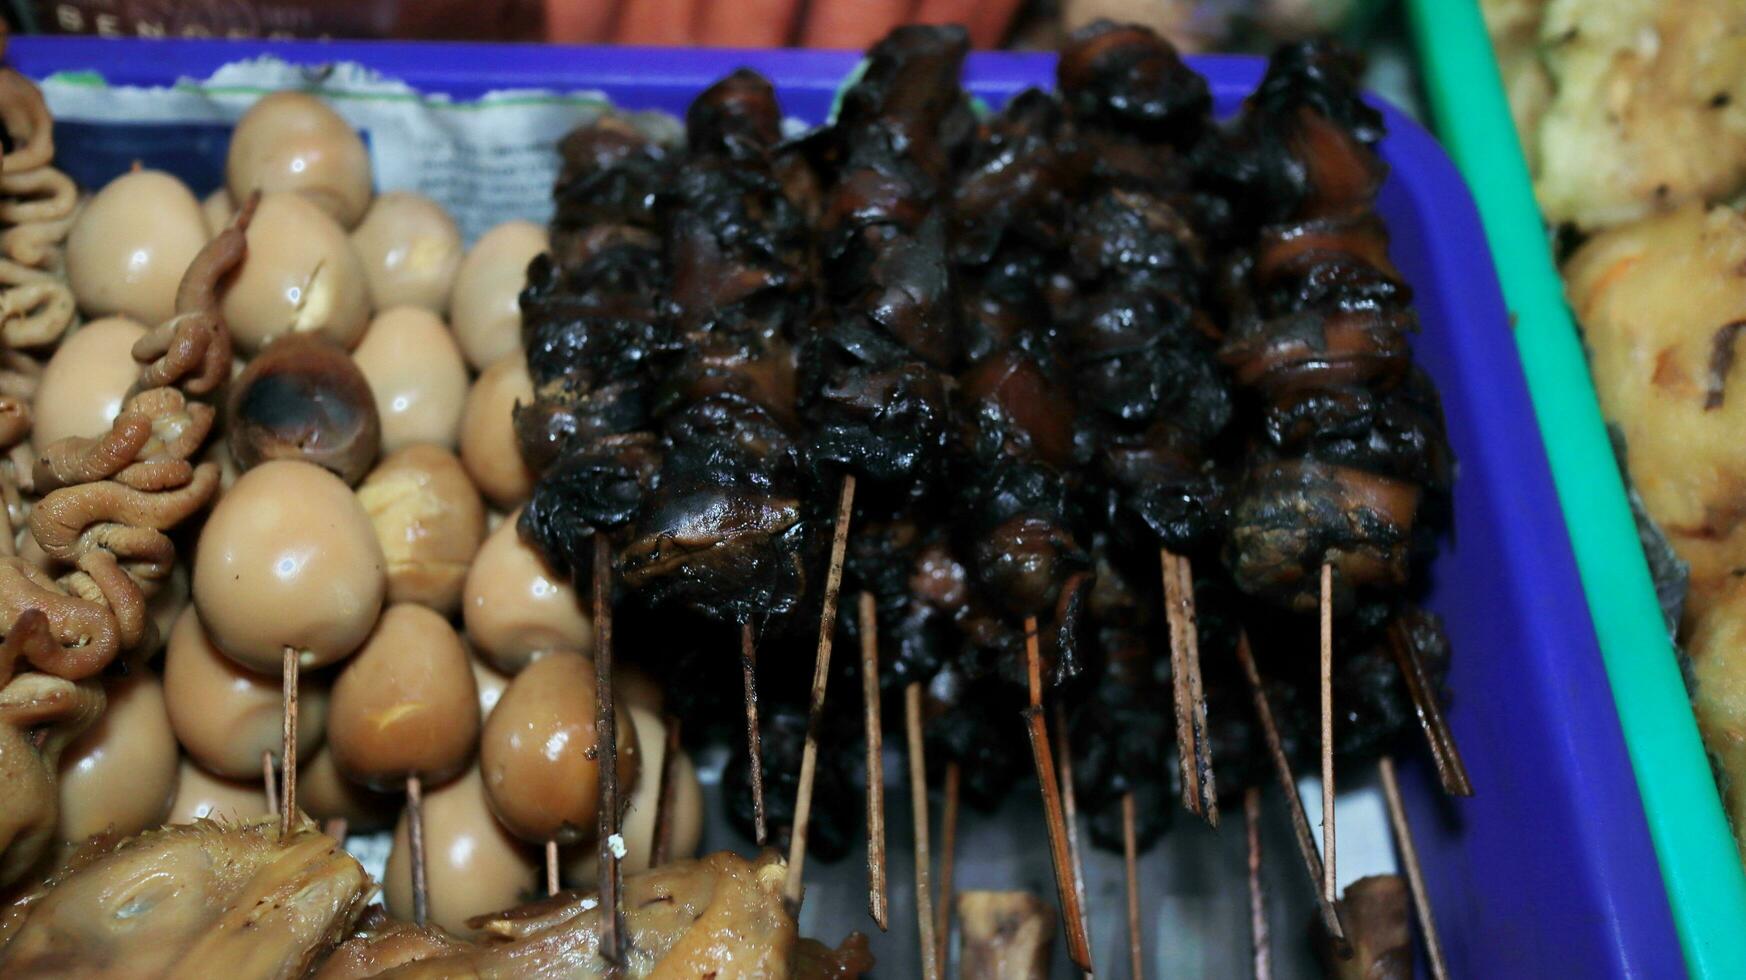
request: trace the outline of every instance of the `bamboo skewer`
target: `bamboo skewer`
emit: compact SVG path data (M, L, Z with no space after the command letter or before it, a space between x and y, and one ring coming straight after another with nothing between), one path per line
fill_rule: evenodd
M749 757L749 775L754 807L755 842L761 847L767 843L767 833L762 774L761 739L758 712L758 697L756 677L756 645L752 625L749 620L741 625L741 658L747 726L747 745Z
M555 839L545 841L545 865L546 887L548 896L555 895L560 891L559 863L559 853L557 843Z
M935 937L938 961L943 972L949 964L949 953L953 908L954 904L955 848L959 807L961 768L958 761L952 760L947 763L944 777L941 837L941 860L936 911Z
M1159 551L1172 665L1172 691L1184 807L1216 827L1218 823L1217 799L1205 713L1205 703L1198 644L1198 628L1195 620L1192 571L1189 560L1164 548Z
M1121 799L1124 871L1126 890L1128 941L1131 977L1135 980L1144 980L1143 938L1141 931L1141 914L1135 803L1134 793L1124 793Z
M861 644L866 747L866 786L868 841L868 904L870 916L882 932L888 929L885 815L881 701L878 671L877 610L872 593L864 591L859 596L859 625Z
M1337 901L1336 870L1335 776L1334 769L1332 676L1332 565L1324 562L1321 567L1319 608L1320 614L1320 746L1322 787L1323 865L1322 888L1325 901L1331 905Z
M816 771L818 731L822 721L846 546L856 486L855 475L849 474L842 479L826 581L818 644L809 703L808 719L797 788L786 878L784 884L785 900L797 909L801 900L812 792Z
M1065 711L1058 699L1054 702L1055 752L1060 773L1060 786L1067 837L1068 851L1071 862L1073 887L1082 919L1081 928L1089 937L1088 905L1084 880L1083 859L1078 831L1076 796L1072 766L1072 755Z
M1432 906L1428 897L1418 853L1414 844L1401 795L1394 760L1385 754L1377 763L1391 825L1414 905L1432 976L1436 980L1445 980L1449 975Z
M1297 845L1307 874L1311 881L1324 927L1338 948L1350 949L1339 914L1337 904L1328 900L1322 887L1323 867L1289 762L1283 749L1278 728L1252 653L1246 631L1239 631L1236 653L1251 692L1253 704L1276 775L1286 800Z
M936 941L932 892L930 884L929 825L925 749L922 728L921 683L912 681L905 687L905 717L910 791L914 832L916 912L924 980L942 980L943 959Z
M279 803L278 775L271 750L263 750L261 754L262 766L262 775L267 814L276 814L280 812Z
M343 817L327 819L323 825L323 833L337 842L343 845L347 839L349 828L347 819Z
M651 850L651 867L658 867L667 863L671 859L672 813L674 802L676 764L675 760L681 749L681 722L678 717L669 715L666 719L665 732L665 747L660 772L654 835Z
M594 652L596 680L595 733L599 751L598 870L598 894L605 911L600 928L599 950L608 964L623 964L625 929L619 851L622 847L618 785L616 715L613 691L612 580L611 548L604 534L597 530L594 536L593 585L595 647Z
M297 815L296 796L298 720L299 711L298 696L300 665L297 651L292 646L284 646L282 658L282 732L280 810L280 831L282 837L289 836Z
M1389 625L1388 644L1406 685L1424 734L1443 789L1451 795L1470 797L1474 791L1463 760L1416 651L1403 634L1399 622Z
M422 810L422 787L420 778L415 775L407 776L405 787L407 799L406 805L411 871L411 879L414 923L421 928L425 926L428 916L428 882Z
M1272 980L1270 933L1266 905L1266 894L1262 876L1263 858L1261 834L1261 799L1259 786L1250 786L1244 792L1244 807L1247 843L1247 874L1254 980Z
M1066 823L1055 764L1042 708L1041 670L1036 617L1026 617L1024 625L1029 693L1029 704L1024 713L1049 831L1050 852L1067 941L1069 957L1076 966L1087 973L1092 972L1091 954L1083 913L1072 878L1072 865Z
M1214 774L1206 713L1206 700L1204 692L1192 569L1188 557L1178 556L1176 562L1179 577L1178 594L1184 629L1185 660L1189 682L1189 701L1192 711L1192 729L1196 750L1196 776L1200 783L1200 794L1203 810L1201 814L1211 827L1217 828L1219 823L1218 796Z

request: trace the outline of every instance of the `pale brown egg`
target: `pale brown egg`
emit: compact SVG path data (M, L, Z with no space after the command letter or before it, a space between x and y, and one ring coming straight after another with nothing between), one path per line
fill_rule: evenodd
M280 674L284 647L293 647L303 668L319 667L346 657L358 648L374 625L386 591L385 561L368 516L351 490L338 477L308 462L280 460L263 464L243 474L212 511L199 538L194 566L193 595L200 619L215 645L238 664L276 680Z
M227 443L236 462L245 470L274 459L300 459L330 470L351 485L360 481L373 465L381 447L381 423L368 381L348 353L318 336L293 334L276 338L230 383L226 414Z
M544 653L559 649L590 653L593 642L592 618L583 608L573 588L551 570L542 557L518 536L514 520L508 520L486 538L468 571L463 593L462 609L466 633L476 652L502 673L515 674Z
M127 676L110 679L104 684L109 704L101 719L64 750L59 767L59 839L74 844L107 830L126 838L163 822L176 795L180 753L169 721L162 684L152 672L137 669Z
M458 609L467 572L485 537L484 504L455 454L435 445L413 445L386 457L357 489L357 496L371 521L386 560L389 602L417 602L448 615Z
M461 639L443 616L421 605L407 603L387 607L365 645L345 665L334 685L328 719L328 746L336 767L346 778L382 792L397 788L413 776L438 784L456 774L470 762L480 729L478 694L469 657Z
M642 756L643 773L634 790L628 794L628 805L619 828L625 851L619 862L623 873L630 874L646 870L651 864L660 793L660 776L665 756L666 725L656 712L628 702L618 721L621 726L628 722L635 727ZM704 815L701 786L691 759L682 750L673 761L668 860L685 860L694 856L701 840ZM572 846L564 854L563 877L575 887L591 890L597 884L598 841ZM615 678L615 693L621 685L622 678Z
M474 934L466 925L468 918L514 906L530 895L536 881L537 853L506 830L491 813L477 766L469 768L462 776L442 786L426 789L422 798L429 922L462 937ZM403 815L397 825L382 885L386 904L392 914L407 921L412 918L411 867L407 823Z
M226 184L233 200L244 200L250 192L293 191L305 197L346 228L356 226L371 202L372 174L368 151L356 130L321 100L304 93L284 91L264 95L241 116L233 133L226 160Z
M164 661L163 689L169 723L184 751L204 768L225 778L260 781L263 752L280 757L282 716L281 678L247 671L222 654L209 640L196 611L192 606L183 611L172 630ZM306 759L322 742L329 695L325 684L305 675L299 679L298 759Z
M435 202L420 194L395 190L376 197L359 226L352 232L353 244L364 265L372 307L378 311L405 305L423 308L441 316L448 308L449 293L463 258L463 242L454 220Z
M176 291L190 263L209 238L201 205L180 179L156 170L134 170L115 178L83 205L68 234L65 253L67 276L81 311L88 317L122 315L153 326L174 315Z
M527 404L533 402L533 386L523 357L517 351L495 363L478 378L468 395L460 430L460 456L467 470L486 498L499 509L512 509L526 501L532 490L534 475L522 458L513 425L513 412L516 404Z
M297 775L298 781L297 801L300 808L317 821L346 820L347 833L365 833L389 828L393 825L402 802L397 794L375 792L344 778L335 767L330 746L325 744L308 760L300 763Z
M596 838L599 801L599 768L595 716L595 676L593 662L579 653L557 650L533 662L511 681L486 723L480 741L480 769L493 812L511 832L528 841L554 840L563 845ZM637 785L641 758L635 725L618 725L618 782L620 794L628 798Z
M373 394L381 426L383 451L390 452L419 443L435 443L451 450L456 447L470 383L467 367L451 334L435 313L417 307L401 306L378 314L352 356Z
M214 237L230 225L236 211L235 203L231 199L227 188L221 186L201 201L201 208L208 235Z
M132 385L137 381L141 366L130 354L134 343L147 332L145 327L133 320L120 317L105 317L86 324L68 335L45 366L32 402L32 444L40 449L68 436L97 437L108 432Z
M345 231L327 213L294 193L264 195L245 234L249 251L241 268L222 289L222 312L241 351L252 354L278 335L294 332L317 333L347 349L356 345L368 326L370 310L362 265Z
M516 220L495 226L478 239L458 269L450 296L450 321L461 348L472 368L482 371L520 347L520 318L519 296L526 284L526 270L533 258L549 250L546 229L530 221Z
M204 819L236 823L269 815L263 784L259 775L252 779L229 780L214 776L184 756L180 763L176 795L164 822L168 824L185 824Z

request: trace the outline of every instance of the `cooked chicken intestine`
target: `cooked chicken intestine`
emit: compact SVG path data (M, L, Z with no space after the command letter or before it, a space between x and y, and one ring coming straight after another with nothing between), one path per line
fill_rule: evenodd
M275 817L250 823L228 824L209 821L157 829L114 846L92 845L76 855L35 894L25 899L30 905L10 943L0 950L0 973L9 977L136 976L224 977L228 980L274 980L301 977L350 930L363 908L372 884L360 865L333 841L307 823L281 838Z
M0 70L0 120L15 149L0 162L0 337L8 347L43 348L57 341L77 316L73 296L65 278L64 246L78 203L76 187L68 177L52 166L54 153L53 122L37 87L14 70Z
M873 966L862 937L853 934L835 953L799 937L795 920L784 908L781 889L787 865L772 853L751 861L729 852L719 852L695 861L678 862L625 878L624 901L628 939L623 969L613 974L599 954L599 932L603 911L596 896L569 892L471 922L487 937L481 943L463 943L438 933L391 925L343 944L317 976L320 980L399 978L546 976L583 980L611 975L632 978L654 976L724 976L768 978L854 976Z
M102 715L106 703L103 688L96 681L74 682L35 671L17 676L0 688L0 797L0 888L20 879L39 860L54 839L59 812L56 775L62 751ZM0 974L13 975L0 964Z
M55 578L22 557L0 558L0 628L11 634L26 611L35 609L47 618L52 648L36 642L20 652L35 667L73 680L93 676L123 650L153 646L155 633L146 602L169 573L176 554L166 532L206 506L217 492L220 472L215 464L192 464L213 424L214 409L187 396L211 393L229 373L230 342L218 310L215 284L244 258L243 232L253 212L252 200L241 209L233 226L209 242L194 259L178 290L175 317L137 340L132 355L145 366L133 394L106 434L95 438L68 436L42 447L28 474L31 487L47 494L30 512L34 543L65 570ZM17 487L25 475L14 471L0 479Z

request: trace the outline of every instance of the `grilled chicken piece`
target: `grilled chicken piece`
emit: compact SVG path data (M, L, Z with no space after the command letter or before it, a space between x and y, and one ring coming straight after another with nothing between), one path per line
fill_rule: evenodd
M1050 975L1050 958L1055 929L1054 910L1029 892L966 891L957 896L957 912L962 933L959 976L964 980L1046 980Z
M373 886L361 866L334 841L307 823L281 839L275 817L234 826L207 820L161 828L117 844L88 846L22 901L29 906L20 928L0 953L0 974L12 978L141 978L210 977L226 980L276 980L301 977L352 928Z

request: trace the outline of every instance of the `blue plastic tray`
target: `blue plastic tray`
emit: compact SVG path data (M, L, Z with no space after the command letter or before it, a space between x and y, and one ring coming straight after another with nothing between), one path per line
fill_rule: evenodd
M1442 390L1452 442L1461 462L1455 505L1458 532L1434 567L1430 606L1445 616L1456 654L1449 682L1456 698L1450 718L1478 792L1470 801L1445 799L1416 764L1406 766L1408 804L1451 967L1457 977L1678 976L1684 967L1602 664L1478 214L1463 181L1432 136L1385 105L1389 135L1381 150L1393 169L1379 204L1393 234L1393 257L1415 289L1423 327L1416 354ZM422 89L464 99L502 88L600 89L625 108L681 112L700 89L742 64L758 69L775 81L788 115L820 121L853 56L801 51L730 52L427 44L206 42L17 38L8 51L13 65L35 77L66 70L96 70L112 84L165 85L182 76L203 77L229 61L269 53L296 64L354 60ZM995 106L1027 86L1052 87L1054 58L1046 55L973 55L965 72L968 88ZM1193 64L1210 79L1220 111L1231 112L1259 80L1262 64L1250 58L1199 58ZM1274 944L1296 943L1300 930L1279 922ZM913 961L901 956L880 973L903 976ZM77 161L80 147L62 140L62 159ZM1100 922L1120 916L1114 907L1097 910Z

